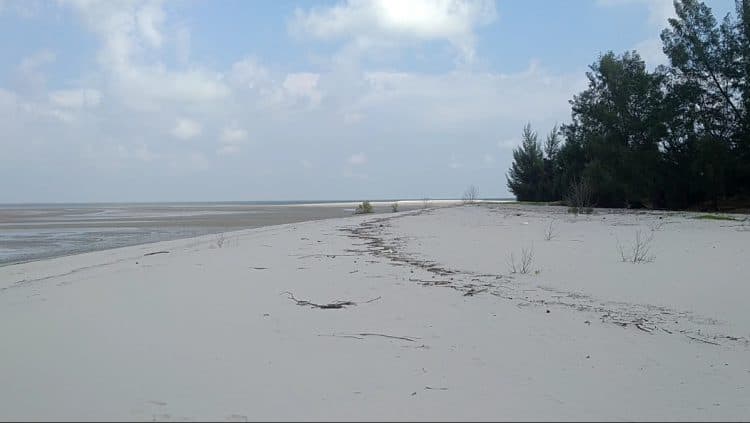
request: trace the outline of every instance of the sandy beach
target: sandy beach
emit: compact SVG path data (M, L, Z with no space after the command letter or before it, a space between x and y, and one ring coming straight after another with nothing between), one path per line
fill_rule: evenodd
M493 204L434 208L294 223L87 253L0 267L0 420L346 420L746 420L750 414L750 283L750 218L736 214L732 220L697 219L698 214L678 212L633 212L599 209L592 215L573 215L558 207ZM637 236L648 250L639 262L626 262ZM532 256L523 272L523 256Z
M295 222L351 216L359 202L295 202L217 202L175 203L84 203L62 204L0 204L0 266L101 250L226 232ZM397 203L399 210L404 211L422 208L425 203L421 200L372 201L374 213L392 212L392 204ZM436 207L461 203L457 200L428 200L428 204Z

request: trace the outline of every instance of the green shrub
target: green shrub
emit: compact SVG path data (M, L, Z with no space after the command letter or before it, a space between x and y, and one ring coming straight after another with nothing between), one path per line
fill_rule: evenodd
M578 215L579 213L582 214L593 214L594 210L592 207L569 207L567 210L568 213L574 214Z
M395 202L391 205L392 212L398 212L398 204L399 203Z
M703 215L700 215L695 217L695 219L708 220L716 220L729 221L738 220L734 218L729 216L707 214Z
M362 214L373 213L373 208L369 201L364 201L359 205L358 205L356 211L355 209L355 214Z

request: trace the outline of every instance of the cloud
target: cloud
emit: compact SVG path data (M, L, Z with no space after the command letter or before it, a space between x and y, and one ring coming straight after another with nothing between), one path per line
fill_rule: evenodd
M271 84L269 71L254 58L245 58L234 63L229 74L229 79L236 85L249 89L259 88L261 86Z
M192 120L185 118L178 118L176 123L174 127L171 131L172 135L180 139L185 140L191 139L201 134L202 132L202 126L198 123Z
M30 55L22 59L16 67L14 74L14 84L16 89L20 92L27 95L32 96L38 95L46 90L46 83L47 79L41 68L56 61L56 53L45 49Z
M347 111L374 117L386 118L403 125L430 127L436 130L452 130L474 126L493 127L499 124L522 127L525 120L537 118L543 123L566 120L570 112L568 101L573 94L585 87L586 79L583 72L559 75L551 74L538 64L532 63L526 71L510 74L481 72L456 71L439 74L430 74L395 72L367 72L363 78L369 83L366 91L356 100L347 105Z
M124 159L132 159L144 162L150 162L160 158L160 155L155 153L151 151L147 145L143 144L140 144L133 148L122 145L117 145L117 151L120 157Z
M434 196L445 182L446 165L489 175L472 181L487 187L498 169L507 169L514 141L506 149L497 141L517 139L525 122L532 120L540 132L570 117L569 98L587 85L583 67L570 73L549 72L541 62L531 62L526 70L510 73L466 67L453 70L414 71L407 66L349 65L333 61L317 66L271 64L255 57L242 55L216 66L190 61L189 46L178 54L178 25L172 21L171 10L159 2L77 2L71 3L77 18L99 43L95 65L70 76L68 70L46 81L43 70L56 59L50 50L29 56L16 67L27 75L37 75L37 89L32 92L9 86L0 87L0 139L4 149L0 159L0 177L21 173L41 181L41 175L25 169L54 169L45 175L60 174L85 155L88 169L79 172L100 176L99 199L112 195L104 183L142 184L160 177L166 186L134 191L135 195L174 199L182 187L192 187L181 198L218 196L212 188L229 175L258 180L269 170L283 177L279 194L288 197L327 194L320 188L340 179L342 170L352 180L341 184L358 194L361 185L357 178L369 178L385 191ZM391 30L383 39L397 44L439 40L452 44L443 31L440 36L419 31ZM249 142L257 143L257 154L244 154L241 160L224 160L214 173L192 177L182 171L211 168L211 161L242 154ZM388 166L368 166L375 150L382 157L390 157ZM404 185L414 167L426 170L425 178ZM11 201L43 195L27 189L7 198ZM252 195L276 197L259 183ZM224 198L247 195L247 191L227 189ZM211 142L165 142L165 136ZM486 166L485 152L493 156L494 166ZM363 3L351 2L340 5L369 8ZM138 177L124 178L118 168ZM271 163L292 164L277 170ZM303 178L307 185L286 182ZM351 42L352 34L335 36ZM66 192L61 185L52 185L57 192ZM67 69L67 55L59 54ZM162 20L154 10L164 11ZM336 192L349 195L345 187ZM155 18L144 21L143 13Z
M178 72L171 72L159 66L148 68L144 67L131 69L127 72L115 75L118 91L129 105L140 108L149 108L153 101L176 102L205 102L222 99L229 95L229 90L218 76L209 72L197 69Z
M368 160L367 161L367 156L363 153L360 152L351 156L347 159L347 163L350 165L355 166L360 166L366 164Z
M449 168L454 169L458 169L463 167L463 164L458 162L454 153L451 156L451 159L448 165Z
M223 145L218 148L216 152L217 155L233 155L237 154L241 151L240 146L233 144L226 144L228 145Z
M99 61L114 92L118 94L129 107L147 110L158 109L156 102L186 102L199 103L213 101L227 97L230 92L223 80L221 74L196 67L184 69L169 69L157 60L149 64L150 53L162 46L164 39L161 27L165 19L165 15L161 1L136 0L128 2L77 0L68 0L66 3L71 5L91 31L97 35L102 43L99 52ZM187 52L182 51L181 56L187 56Z
M240 128L230 127L228 128L224 128L222 132L221 139L223 142L230 143L236 143L244 141L247 139L247 131Z
M289 73L286 77L282 85L287 96L293 100L306 99L311 106L316 106L320 103L322 95L318 88L319 74L313 73Z
M239 153L241 150L241 145L246 142L248 135L246 130L232 126L232 127L223 128L220 139L221 145L216 152L219 155L233 155Z
M669 58L663 53L663 44L660 38L654 37L637 43L634 49L638 52L649 67L653 68L660 65L665 65L669 63Z
M473 61L475 54L475 28L491 23L497 17L494 2L487 0L405 0L348 0L326 8L314 8L308 11L297 9L290 25L291 33L309 35L321 39L346 39L361 48L366 49L373 46L398 46L406 44L430 41L446 41L456 48L467 62Z
M140 34L151 46L157 48L161 46L163 38L160 27L164 21L165 16L160 4L152 3L148 3L140 7L136 12L136 20Z
M98 106L101 100L101 93L95 89L76 89L74 90L58 90L50 92L49 95L50 102L59 107L80 109L86 107L94 107Z

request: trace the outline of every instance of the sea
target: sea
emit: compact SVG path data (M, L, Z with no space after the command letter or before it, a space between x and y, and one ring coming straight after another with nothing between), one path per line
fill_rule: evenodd
M356 201L331 201L289 201L281 202L259 201L233 202L138 203L12 204L0 204L0 266L94 251L265 226L322 219L352 216ZM399 201L399 210L422 208L421 201L379 200L373 201L375 213L391 212L391 203Z

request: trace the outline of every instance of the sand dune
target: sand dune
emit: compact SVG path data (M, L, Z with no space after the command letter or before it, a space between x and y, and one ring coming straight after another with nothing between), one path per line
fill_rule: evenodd
M591 216L571 216L563 208L484 204L281 225L208 236L83 254L0 268L0 419L204 420L373 419L447 420L570 419L675 419L741 420L750 415L750 318L746 306L750 285L750 221L697 220L684 213L630 213L602 210ZM637 232L651 239L648 263L622 263L618 244L627 252ZM535 255L525 275L518 272L523 248ZM340 308L322 309L314 305L338 304ZM513 252L516 274L508 262ZM552 238L545 240L552 221Z

